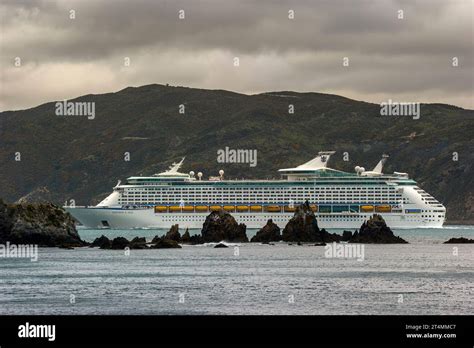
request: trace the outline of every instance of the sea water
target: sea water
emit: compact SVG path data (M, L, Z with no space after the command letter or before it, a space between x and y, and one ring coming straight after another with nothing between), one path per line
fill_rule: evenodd
M52 248L39 248L38 260L11 258L0 259L0 314L23 314L28 315L51 314L244 314L318 314L333 315L356 314L472 314L474 310L474 244L441 244L452 237L474 238L474 226L447 226L442 229L394 230L395 234L407 240L411 244L377 245L365 244L363 262L353 258L327 258L323 246L299 245L280 242L268 245L254 243L232 244L228 248L216 249L210 244L195 246L185 246L181 249L123 250L103 250L88 247L71 250ZM130 239L137 236L150 238L167 232L163 230L80 230L81 238L90 241L103 234L109 237L122 236ZM256 231L248 231L249 238Z

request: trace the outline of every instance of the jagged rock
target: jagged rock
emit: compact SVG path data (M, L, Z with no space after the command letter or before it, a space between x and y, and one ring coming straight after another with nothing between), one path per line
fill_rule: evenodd
M298 206L293 216L285 227L282 233L282 237L283 241L292 242L339 242L341 238L338 234L329 234L325 229L320 230L318 226L316 217L310 206L308 200L305 203Z
M203 239L201 235L194 235L190 237L190 244L193 245L202 244L204 243Z
M152 240L151 243L154 244L160 241L161 240L161 236L160 238L157 234Z
M222 243L220 243L216 245L215 244L214 248L228 248L228 246Z
M0 199L0 243L4 243L8 242L18 244L36 244L40 246L53 247L79 247L88 245L88 243L81 240L75 227L75 223L71 215L60 208L50 203L42 204L6 204Z
M177 243L179 242L169 239L161 238L163 239L159 239L155 244L150 247L154 249L175 248L183 248Z
M135 237L130 241L129 248L132 249L147 249L146 238L144 237Z
M188 229L187 228L185 232L181 237L181 243L188 244L191 242L191 237Z
M280 228L274 223L273 223L272 219L269 219L264 227L258 231L254 237L252 237L251 242L255 242L268 243L274 241L279 241L283 238L282 237L280 233Z
M173 240L177 242L178 242L181 240L181 236L179 232L179 225L177 224L171 226L170 230L166 233L165 238L166 239Z
M364 222L358 232L356 231L352 237L349 241L351 243L375 243L380 244L403 243L409 243L400 237L395 236L391 230L386 224L383 218L379 214L374 214L368 221Z
M98 247L102 249L110 249L112 244L110 240L110 239L103 235L102 236L95 239L90 246L93 247Z
M209 214L204 223L201 233L203 242L218 242L222 241L235 242L249 242L246 233L246 224L238 224L232 215L222 209L218 211L214 211Z
M446 244L467 244L474 243L474 239L470 239L462 237L458 237L460 238L452 238L445 242L443 243Z
M130 242L125 238L123 237L117 237L113 239L111 243L111 249L124 249L125 247L129 247Z
M343 231L342 237L341 241L349 241L352 237L352 232L350 231L345 231L347 230Z

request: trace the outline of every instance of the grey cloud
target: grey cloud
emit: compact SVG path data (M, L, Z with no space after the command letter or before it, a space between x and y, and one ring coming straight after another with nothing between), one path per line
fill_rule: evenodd
M1 72L0 109L30 107L49 100L76 96L80 94L106 92L144 83L173 83L205 88L222 88L248 93L286 89L339 93L375 102L382 95L414 95L416 99L445 102L473 108L473 4L470 0L444 1L310 1L154 1L150 0L24 1L3 1L0 6L1 20L0 52ZM238 72L232 66L233 56L238 56L242 61ZM13 57L21 57L24 64L22 68L13 67ZM123 57L131 57L132 67L123 69ZM450 63L453 56L459 57L460 66L454 69ZM342 68L342 57L350 58L350 67ZM185 9L186 20L178 20L179 9ZM295 11L295 21L287 18L289 8ZM396 16L399 9L403 9L405 18L399 21ZM70 9L76 10L76 20L68 18ZM38 91L30 87L37 81L43 81ZM56 86L61 76L65 79L63 89ZM89 72L87 79L77 78Z

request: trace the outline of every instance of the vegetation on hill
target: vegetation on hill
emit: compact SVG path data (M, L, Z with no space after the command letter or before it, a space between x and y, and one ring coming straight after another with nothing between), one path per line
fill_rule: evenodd
M96 203L106 196L118 180L134 175L149 175L166 169L170 163L186 156L183 171L202 171L205 177L217 174L219 169L224 169L227 178L261 178L278 177L277 169L295 166L311 159L321 150L337 150L330 162L331 167L352 172L357 164L371 170L384 152L390 155L384 172L407 172L426 190L447 206L449 220L474 222L474 139L474 111L441 104L421 104L421 118L417 120L404 116L380 116L380 106L333 95L314 93L276 92L253 95L246 95L219 90L208 90L158 85L149 85L136 88L127 88L115 93L82 96L72 101L95 102L95 119L90 120L84 116L56 116L54 101L28 110L0 112L0 197L11 202L23 197L37 197L46 191L53 202L61 204L73 198L78 205L87 205ZM251 167L247 164L217 163L217 151L227 146L232 149L254 149L258 151L257 166ZM179 104L185 105L185 114L179 114ZM289 104L294 105L294 114L289 114ZM126 152L130 153L130 161L124 161ZM342 160L345 152L350 156L348 161ZM453 153L458 153L458 160L453 160ZM21 161L15 160L20 153Z

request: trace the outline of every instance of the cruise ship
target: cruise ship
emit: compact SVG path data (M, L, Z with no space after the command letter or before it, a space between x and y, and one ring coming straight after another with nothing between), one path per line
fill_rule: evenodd
M371 172L358 165L353 173L328 168L328 161L335 151L322 151L315 158L294 168L280 169L281 178L277 180L227 180L224 176L224 171L220 170L219 175L205 180L202 173L183 173L179 171L185 158L172 165L164 172L150 176L130 176L125 183L118 182L112 193L96 206L87 207L71 206L63 207L87 228L131 229L136 228L169 228L174 224L179 224L180 228L200 228L211 211L221 209L231 213L239 223L243 223L249 228L261 228L270 219L283 228L293 215L298 204L309 201L318 221L319 227L351 229L359 228L363 222L375 213L380 214L391 228L439 228L444 224L446 208L439 201L419 187L416 182L405 173L383 174L383 166L388 157L385 154Z

